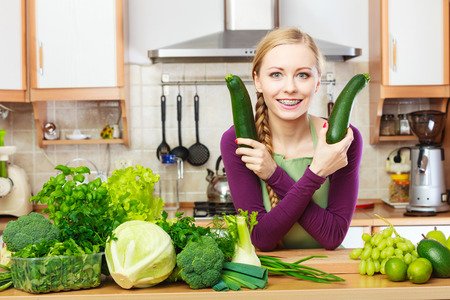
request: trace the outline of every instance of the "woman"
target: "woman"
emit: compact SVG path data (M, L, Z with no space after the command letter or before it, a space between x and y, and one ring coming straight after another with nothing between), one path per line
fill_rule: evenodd
M262 251L271 251L279 245L288 248L319 248L334 249L340 245L348 230L357 201L359 169L362 147L362 138L357 129L351 126L345 138L339 143L328 145L325 140L327 121L307 113L314 96L319 90L323 59L317 47L309 35L295 28L286 28L273 30L258 45L254 59L252 75L257 92L256 114L255 118L259 141L236 137L233 126L223 134L221 142L221 152L235 208L258 212L258 223L254 228L252 234L252 243ZM237 147L237 144L251 147Z

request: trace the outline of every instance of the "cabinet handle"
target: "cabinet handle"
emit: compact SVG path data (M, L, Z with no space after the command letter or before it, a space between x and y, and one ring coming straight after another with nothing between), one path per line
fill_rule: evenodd
M397 42L395 38L393 38L392 41L392 69L395 73L397 70Z
M39 44L39 72L42 77L43 74L43 45L41 41Z

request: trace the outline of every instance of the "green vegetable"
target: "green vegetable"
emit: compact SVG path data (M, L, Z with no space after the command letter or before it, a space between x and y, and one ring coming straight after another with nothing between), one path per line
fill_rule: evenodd
M304 258L292 263L285 262L280 259L276 257L269 256L263 255L259 255L261 262L262 266L268 269L269 275L282 275L292 277L299 279L322 283L326 283L346 281L344 279L335 275L322 271L321 270L303 265L301 263L310 259L325 256L311 256Z
M326 135L326 142L329 144L333 144L338 142L342 140L346 135L349 124L350 115L353 107L354 100L356 96L366 85L369 82L370 78L369 74L357 74L349 81L339 95L334 105L328 121L329 125Z
M60 240L74 239L87 253L92 252L102 252L104 248L106 241L111 234L116 223L112 216L108 194L108 190L102 184L100 177L90 182L85 182L85 175L90 173L90 169L84 166L74 168L60 165L54 168L63 172L50 178L44 185L40 192L31 198L31 201L39 202L48 206L44 211L60 230Z
M252 212L249 217L247 211L239 210L237 215L224 215L224 220L227 225L229 234L234 238L236 242L235 247L235 253L231 261L234 262L248 264L257 266L261 266L261 263L256 253L255 247L252 244L250 236L253 228L257 223L256 216L257 218L257 211Z
M200 289L214 286L220 280L222 269L224 262L224 255L213 238L209 236L202 236L195 240L191 240L181 252L177 256L177 266L179 270L179 274L184 282L185 281L192 289Z
M157 284L163 281L170 275L176 264L176 257L175 250L169 235L160 227L153 223L139 220L126 221L114 230L115 239L110 239L107 244L105 250L106 261L111 275L116 283L124 289L149 287Z
M183 212L177 212L174 219L170 220L167 219L168 215L164 210L161 218L155 222L168 233L172 240L177 254L182 251L190 240L195 240L202 236L206 236L207 235L213 237L224 255L225 260L231 260L234 254L235 248L235 240L231 236L226 229L222 228L222 225L219 220L215 218L213 228L200 226L195 225L195 220L193 217L183 216Z
M19 251L28 245L38 243L42 241L54 241L59 239L59 229L51 223L47 218L40 214L35 212L32 212L27 215L21 216L16 220L8 222L3 233L3 240L7 246L7 250L14 252Z
M418 243L417 248L417 252L420 257L425 258L430 261L433 267L433 276L438 277L446 278L450 277L450 250L443 245L439 242L435 240L431 239L423 239Z
M23 290L32 293L45 293L53 291L62 291L76 289L91 288L99 285L101 281L101 263L102 253L96 253L94 254L79 254L75 256L56 256L37 258L23 258L13 257L11 267L12 280L15 288Z
M236 137L248 138L258 140L252 106L250 97L246 88L240 77L236 75L228 74L225 78L230 93L232 108L233 118L234 128L235 126Z
M160 218L164 204L162 200L154 195L154 186L159 180L159 175L152 172L152 169L137 165L121 169L115 169L107 181L105 186L109 194L110 218L115 220L115 226L129 220L134 220L153 221Z
M25 258L39 258L49 256L76 256L98 252L99 251L90 251L89 248L87 253L82 247L80 247L73 239L69 239L62 242L56 241L42 241L38 243L29 245L17 252L13 253L12 257Z
M10 272L10 267L5 265L0 264L0 268L4 270L5 271L0 272L0 291L6 290L8 288L13 284L12 279L11 270Z
M263 288L267 285L268 279L268 273L266 268L245 264L230 262L225 262L223 267L221 279L217 284L213 286L213 289L217 291L232 290L240 290L241 287L249 288L250 289Z

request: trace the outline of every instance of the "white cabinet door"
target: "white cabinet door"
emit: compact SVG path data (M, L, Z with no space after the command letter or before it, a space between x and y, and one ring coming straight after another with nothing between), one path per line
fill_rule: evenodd
M116 25L116 13L115 0L36 0L35 18L36 40L36 48L37 88L70 88L93 87L113 87L117 85Z
M23 59L24 55L23 34L22 0L0 0L0 67L0 89L5 90L23 90Z
M364 227L350 227L344 240L341 245L345 248L361 248L364 246L364 242L361 237L363 233L366 232Z
M389 69L389 80L388 85L439 85L444 83L444 40L443 1L449 0L389 0L388 7Z

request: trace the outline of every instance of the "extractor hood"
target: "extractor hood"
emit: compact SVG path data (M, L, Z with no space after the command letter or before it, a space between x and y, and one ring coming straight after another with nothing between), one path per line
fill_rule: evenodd
M256 5L250 0L225 0L225 30L220 32L168 46L148 51L148 55L153 63L164 62L175 62L179 63L192 62L250 62L254 56L256 45L262 37L264 37L271 28L278 27L278 0L253 0L258 1ZM318 39L314 39L317 45L325 57L329 61L344 61L362 55L361 49L337 44ZM255 18L260 20L262 15L269 15L274 17L266 23L269 29L241 29L238 27L253 27L246 24L243 26L237 25L240 19L248 21L253 17L240 18L239 13L248 13L250 11L255 11L256 8L265 10L265 14L257 12ZM268 5L261 5L264 1ZM262 26L258 23L255 27Z

